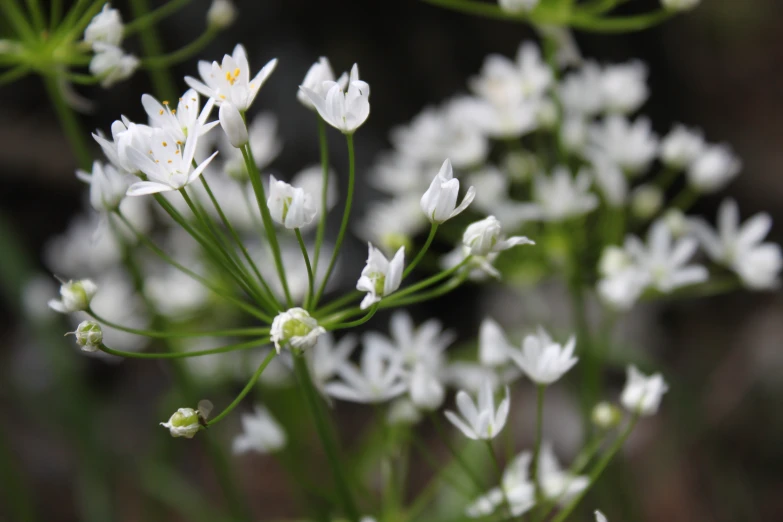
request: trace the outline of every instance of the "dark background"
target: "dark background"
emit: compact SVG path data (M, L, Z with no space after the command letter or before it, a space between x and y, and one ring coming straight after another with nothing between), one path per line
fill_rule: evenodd
M598 497L626 507L604 508L613 520L680 521L783 520L783 385L783 300L779 293L755 294L741 293L657 307L641 315L666 366L663 371L688 387L673 391L659 414L630 447L628 464L614 471L614 481L635 492L633 501L612 489ZM253 71L274 56L281 62L252 109L276 113L284 148L274 169L291 173L318 160L317 138L311 115L296 102L295 91L309 65L321 55L328 56L337 72L359 62L362 78L372 84L371 117L357 136L358 176L388 144L386 134L393 125L406 122L426 105L439 102L465 89L466 78L478 71L485 55L493 52L513 56L520 42L536 35L527 27L447 12L417 1L239 1L240 18L198 57L216 60L240 41L247 47ZM743 174L726 191L738 200L743 218L766 209L778 224L783 216L783 66L783 3L778 0L705 0L699 9L651 30L629 35L576 34L583 55L607 62L640 58L649 65L652 97L644 109L661 135L676 121L703 128L709 141L730 143L744 162ZM80 209L86 191L73 175L75 163L38 77L29 77L0 90L0 210L17 237L40 264L44 241L64 230L70 217ZM24 404L25 389L13 384L34 378L37 366L18 362L31 356L20 323L19 307L4 305L0 319L0 427L45 519L54 522L78 520L70 493L74 469L82 464L56 434L46 431ZM102 405L130 412L148 409L165 385L165 372L133 363L117 368L93 361L82 368L85 385L99 397ZM95 111L82 117L85 131L107 128L121 113L141 121L140 94L151 90L146 74L141 72L110 90L79 88L79 92L95 102ZM240 470L264 520L297 511L274 476L280 471L261 457L248 457ZM161 25L165 49L177 49L200 34L208 2L196 0ZM120 426L132 430L118 436L127 454L148 446L151 428L125 419L112 426L92 424L87 417L89 439L112 440L109 434ZM420 312L455 319L469 317L469 332L481 316L470 290ZM703 199L694 210L712 220L723 194ZM125 520L145 520L133 506L133 495L119 488L119 504L129 506ZM332 156L338 172L346 172L342 144L332 138ZM215 488L206 470L188 462L184 469L199 469L198 480L207 491ZM174 68L176 78L195 73L195 59ZM625 12L655 8L656 1L636 0ZM769 240L783 243L783 230L776 224ZM358 187L359 213L368 188ZM352 248L359 263L364 254L358 241ZM135 39L123 45L139 53ZM116 3L128 20L126 4Z

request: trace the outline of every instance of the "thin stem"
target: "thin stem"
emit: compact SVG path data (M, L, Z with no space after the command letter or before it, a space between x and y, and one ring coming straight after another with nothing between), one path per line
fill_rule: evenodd
M536 419L535 436L533 457L531 471L531 476L534 483L536 503L539 503L543 497L541 487L540 478L540 458L543 428L544 393L546 389L546 385L538 384L536 388Z
M358 522L359 514L350 491L348 479L342 464L342 460L339 454L339 449L332 430L325 416L316 391L314 387L304 358L300 356L294 356L294 366L295 372L309 409L315 423L317 432L327 456L342 504L345 516L352 522Z
M408 276L423 258L425 254L429 248L436 234L439 224L437 223L432 223L431 228L429 234L425 243L421 249L413 260L408 266L403 273L403 279Z
M369 321L375 314L379 308L379 303L375 303L371 308L367 314L361 318L350 322L345 323L341 323L333 325L325 324L325 328L331 331L353 328L361 325Z
M269 343L269 337L263 337L240 343L236 343L212 349L187 352L144 353L115 350L108 347L104 344L100 345L99 349L108 354L124 358L139 359L179 359L210 355L255 348Z
M124 34L128 35L138 30L145 56L158 56L162 54L163 48L158 34L153 25L156 21L174 12L190 0L172 0L154 11L150 12L148 0L130 0L131 7L135 20L124 27ZM151 66L147 70L157 95L164 99L177 99L177 87L168 68L163 67ZM156 15L162 11L163 15Z
M214 337L227 336L251 336L269 334L269 328L244 328L197 332L166 332L138 329L126 327L108 320L100 316L91 309L89 307L85 312L97 321L115 329L141 336L163 339L172 338Z
M308 311L310 301L313 297L314 289L314 275L307 250L299 228L295 228L295 232L306 266L308 277L308 292L305 298L304 307Z
M265 193L258 168L253 160L251 148L246 144L241 149L246 166L262 217L268 240L272 250L276 267L285 295L288 306L292 308L293 302L288 285L279 245L274 226L266 199Z
M485 487L482 481L475 473L473 469L456 449L452 443L448 435L439 420L436 413L431 413L430 418L439 436L455 460L474 484L478 491L482 491Z
M27 75L31 70L29 66L24 64L20 64L12 67L0 74L0 86L8 84L13 82Z
M255 317L267 322L271 322L273 318L252 306L224 292L205 278L184 266L169 256L146 236L136 229L118 209L117 214L123 222L136 236L141 241L165 262L178 269L193 279L197 281L217 295L225 299Z
M38 0L26 0L26 3L31 14L35 30L40 32L44 30L45 25L43 13L40 5Z
M56 79L48 76L44 76L43 80L50 98L60 121L61 126L75 154L80 167L89 171L92 163L92 156L83 132L73 110L67 103L63 97L61 89Z
M677 208L683 212L687 212L693 205L699 197L699 193L689 185L687 185L682 190L672 201L671 207Z
M163 68L172 66L185 61L195 55L206 47L217 35L218 31L212 28L208 28L200 36L191 42L177 50L165 55L148 57L141 60L141 65L150 68Z
M230 405L223 410L222 412L207 423L207 427L210 427L221 421L224 418L239 404L255 385L265 369L277 354L274 350L270 350L269 354L264 359L243 389Z
M430 300L445 294L457 288L464 282L467 277L466 275L461 275L461 276L453 278L442 285L432 290L400 299L390 300L382 300L380 307L382 308L399 307Z
M32 42L38 39L33 29L29 24L24 14L15 1L2 1L0 4L0 8L2 8L5 13L10 25L15 29L17 34L22 41Z
M314 313L319 316L322 316L355 300L362 296L362 291L354 290L340 297L325 305L321 308Z
M239 235L227 218L204 176L201 176L200 179L214 207L218 213L221 220L228 230L234 241L240 249L254 273L263 287L267 301L274 311L280 308L280 305L271 289L266 282L241 239Z
M472 256L468 256L461 262L459 264L452 267L426 279L397 292L384 299L384 301L389 302L395 301L423 289L433 285L438 282L451 276L465 266L470 260Z
M320 115L316 114L318 125L320 152L322 171L321 211L317 228L314 254L313 265L314 273L317 273L317 269L320 257L320 253L324 237L327 214L328 185L329 175L329 158L328 143L326 129L326 125Z
M62 15L62 0L52 0L49 15L49 29L50 31L54 30L59 22Z
M156 9L148 12L137 12L134 20L126 24L123 32L126 37L138 31L155 24L159 21L173 14L178 10L182 8L190 2L190 0L170 0L163 5Z
M563 522L572 512L587 492L593 485L615 455L623 445L633 430L638 420L639 416L635 414L629 421L627 426L620 436L619 435L611 447L596 465L589 477L589 484L554 518L553 522Z
M349 162L349 177L344 210L341 224L329 265L319 289L313 301L312 306L315 307L321 299L334 267L347 229L351 211L353 199L355 179L355 158L353 138L353 134L345 134L346 138Z

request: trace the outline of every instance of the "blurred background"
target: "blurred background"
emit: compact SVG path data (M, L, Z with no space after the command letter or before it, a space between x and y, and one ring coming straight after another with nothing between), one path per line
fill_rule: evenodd
M29 521L65 522L87 520L107 501L117 521L191 520L165 507L172 497L218 509L223 501L205 454L211 450L203 441L174 441L154 425L170 413L171 368L164 362L112 362L79 356L71 340L59 337L66 325L44 332L26 317L20 284L27 275L47 274L46 246L85 205L86 190L74 176L76 164L39 78L30 76L0 89L0 237L2 287L0 369L0 520L11 520L10 499L29 498ZM585 513L598 506L615 521L783 521L783 317L783 296L779 293L751 294L740 291L731 295L639 308L623 324L623 342L633 354L654 359L673 386L659 415L646 421L630 441L625 457L585 501ZM308 68L320 56L328 56L336 71L348 70L355 61L372 87L371 118L356 137L358 174L357 215L373 193L361 176L388 145L389 128L408 121L422 109L466 90L466 79L477 72L489 52L513 56L520 42L537 36L527 27L448 12L413 0L398 2L239 0L240 17L198 57L217 60L239 41L247 47L253 71L275 56L281 61L252 108L276 114L283 148L272 169L289 175L319 160L317 130L310 113L301 107L294 94ZM648 63L652 96L644 109L661 135L675 122L701 127L709 141L730 143L744 162L743 174L725 191L738 200L743 218L765 210L776 220L769 241L783 243L783 117L783 3L778 0L705 0L700 8L651 30L627 35L575 34L583 55L606 63L638 58ZM522 295L503 288L471 287L412 311L418 321L434 316L469 339L485 314L533 325L534 318L567 308L557 286ZM250 498L258 521L303 514L273 458L251 455L230 461L235 477ZM108 91L97 87L76 88L93 106L81 119L84 132L108 128L121 113L142 122L141 93L152 91L148 77L142 71ZM203 31L207 0L195 0L160 26L164 49L177 49ZM576 453L573 416L563 398L563 419L554 414L545 426L566 462ZM513 401L521 447L530 444L533 398L522 396ZM347 246L345 272L360 271L366 252L363 242L352 238ZM341 406L339 411L350 451L353 428L362 424L362 410ZM343 144L331 134L331 161L340 176L347 172ZM700 201L693 211L712 221L724 193ZM182 76L196 74L196 59L174 67L179 89L186 89ZM234 418L214 436L226 446L239 424ZM615 394L623 382L622 363L607 373ZM655 8L656 0L634 0L627 12ZM386 330L388 315L379 314L368 327ZM132 52L141 52L133 38L123 45ZM130 18L126 4L119 0L113 4ZM172 490L174 497L159 495L161 488Z

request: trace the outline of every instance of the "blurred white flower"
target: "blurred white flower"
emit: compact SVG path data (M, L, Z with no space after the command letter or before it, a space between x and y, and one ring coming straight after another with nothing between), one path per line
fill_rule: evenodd
M462 212L468 207L475 197L475 187L469 187L461 203L457 205L460 182L453 177L452 164L446 159L427 190L423 195L420 202L422 210L431 222L440 224L454 217Z
M272 416L266 408L260 405L256 405L253 414L241 414L242 432L234 438L232 448L233 454L241 454L253 451L263 454L275 452L283 448L286 444L286 435L282 427Z
M616 115L609 115L601 122L589 126L588 139L591 145L605 153L612 161L630 175L637 175L643 172L655 158L658 150L658 139L652 131L650 120L642 116L632 123L624 116Z
M502 10L509 13L517 13L530 11L536 7L540 0L498 0L498 3Z
M385 346L376 344L372 337L364 336L363 341L363 348L360 359L360 368L349 361L345 361L337 370L340 380L327 383L324 387L325 392L333 398L352 402L365 403L374 403L385 402L402 394L409 388L403 377L401 360L388 351Z
M519 517L531 509L535 504L535 487L529 476L529 469L532 457L529 451L525 451L514 457L504 469L500 486L492 489L477 499L466 508L466 515L472 518L480 518L491 514L507 500L509 504L511 517Z
M587 170L580 170L574 179L566 167L559 166L554 169L551 176L537 175L533 189L534 193L534 198L541 210L543 219L549 221L561 221L588 213L595 209L598 205L598 199L595 194L590 192L591 178Z
M236 107L232 104L228 102L224 102L220 105L219 112L219 119L221 127L233 147L239 148L247 144L249 140L247 127L242 116Z
M308 363L309 370L314 383L319 390L323 390L325 384L330 380L336 376L340 367L347 362L358 344L357 338L353 335L346 335L335 343L333 336L331 332L327 332L320 336L312 349L305 352L305 357Z
M649 90L646 83L647 77L647 68L645 64L639 61L634 61L627 63L604 66L601 76L601 88L604 107L609 112L623 114L629 114L640 108L649 97Z
M572 335L564 346L554 342L548 333L543 327L539 326L536 334L526 336L523 341L521 351L513 348L508 351L508 355L514 362L531 380L540 385L548 385L558 380L577 363L578 358L573 355L576 343L576 338Z
M112 8L110 4L106 3L100 12L93 18L85 29L84 36L84 41L92 44L99 42L118 47L122 40L124 28L120 12L116 9Z
M234 21L237 15L237 8L231 0L213 0L206 14L207 23L208 27L218 29L224 29L230 26Z
M594 513L596 521L597 522L608 522L607 518L603 514L603 513L597 510Z
M506 387L505 396L496 410L492 386L489 381L485 381L478 394L476 403L465 391L461 390L457 393L456 400L457 407L461 417L448 409L445 414L449 421L455 426L467 437L474 440L490 440L500 433L505 425L510 407L509 391Z
M502 328L497 322L490 318L485 318L480 325L478 341L478 355L479 361L483 366L494 367L501 366L509 362L509 351L514 348L509 342Z
M703 136L700 131L679 124L674 126L670 132L662 139L660 146L660 156L663 163L671 168L682 169L687 167L693 163L703 152L706 145Z
M96 211L110 213L118 209L125 195L131 181L126 173L118 171L112 164L102 164L98 161L94 161L91 174L80 169L76 171L76 177L80 180L90 185L90 204Z
M628 193L628 182L625 175L619 166L603 151L594 149L589 151L585 154L590 160L596 183L600 189L604 197L607 204L614 207L619 207L625 205Z
M412 403L419 409L433 411L439 408L443 403L445 399L445 388L432 370L427 365L419 364L413 370L409 382L409 396Z
M661 374L657 373L650 376L646 376L639 371L635 366L631 365L627 369L627 378L625 386L621 396L621 402L624 408L633 413L646 416L653 415L657 412L663 395L668 391L668 387Z
M325 98L329 88L324 88L324 82L336 82L343 90L347 87L348 78L347 74L343 74L337 81L334 73L328 58L324 57L320 57L308 70L302 82L301 86L314 92L320 97ZM315 109L313 103L302 89L297 91L297 98L306 108Z
M633 215L638 218L645 221L657 215L663 206L664 202L664 193L659 187L653 184L644 184L635 188L631 195L630 209Z
M664 8L674 11L684 11L696 8L700 4L701 0L660 0Z
M585 476L574 475L568 471L562 469L554 453L552 446L548 441L543 441L541 447L541 451L539 459L538 476L539 481L543 493L546 498L552 500L557 500L560 505L565 505L585 490L590 483L589 477Z
M96 42L92 44L95 53L90 62L89 66L89 70L92 75L99 79L102 87L107 89L115 84L128 78L133 74L140 64L140 61L133 55L125 54L123 50L116 46L102 42Z
M565 75L559 86L559 95L566 114L579 115L586 117L594 116L600 113L604 106L601 69L595 62L587 61L578 69Z
M372 243L368 243L369 252L366 264L357 283L356 289L367 293L360 305L360 309L365 309L398 289L401 283L404 264L404 247L399 248L391 261L386 258L380 250L374 247Z
M189 76L185 76L185 82L191 87L203 95L212 99L219 105L224 101L231 103L241 112L246 111L252 104L260 89L274 70L277 64L277 59L271 59L251 80L249 65L245 48L241 44L237 44L234 49L232 55L225 54L221 63L202 61L198 62L198 70L201 77L201 81Z
M369 84L359 79L358 64L353 64L347 86L347 90L337 82L331 81L322 81L322 90L318 92L305 86L299 87L307 96L325 122L346 134L353 134L366 120L370 112L370 106L369 102L370 88Z
M718 214L718 231L714 230L707 222L700 218L689 218L688 225L711 259L734 270L746 286L753 289L772 289L777 287L779 283L778 276L783 265L780 246L770 242L762 242L772 226L772 220L768 213L758 213L741 225L738 207L734 200L728 199L721 204Z
M687 170L688 184L699 192L708 193L716 192L726 186L741 171L742 165L740 159L736 157L729 147L725 145L713 145L707 147L702 152L693 162Z

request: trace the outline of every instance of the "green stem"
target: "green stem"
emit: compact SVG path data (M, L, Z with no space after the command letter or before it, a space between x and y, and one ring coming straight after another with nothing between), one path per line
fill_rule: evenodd
M112 349L101 343L99 349L108 354L124 358L139 359L179 359L224 353L255 348L269 343L269 337L263 337L241 343L237 343L213 349L186 352L145 353L121 351Z
M299 228L295 228L295 232L306 266L308 277L308 292L304 301L304 308L309 311L309 301L313 298L314 288L314 275L307 250Z
M172 66L185 61L195 55L206 47L217 35L218 31L208 27L200 36L191 42L177 50L161 56L150 56L141 60L141 65L150 68L164 68Z
M171 15L188 4L191 0L171 0L153 11L148 11L146 8L139 10L134 9L135 15L134 20L125 25L123 35L126 37L136 32L144 29L155 24L159 21Z
M412 262L406 268L403 274L403 279L408 276L423 258L425 254L429 248L436 234L439 224L437 223L432 223L431 228L429 234L425 243Z
M197 332L166 332L138 329L131 328L123 326L108 320L100 316L91 309L88 308L85 312L97 321L115 329L136 335L159 339L174 338L210 337L231 336L251 336L269 334L269 328L244 328Z
M363 317L353 321L345 323L341 323L333 325L325 324L324 327L331 331L353 328L361 325L369 321L375 314L379 308L379 303L375 303L371 308L369 312Z
M221 413L207 423L207 426L210 427L221 421L224 418L241 402L254 386L267 366L277 354L274 350L270 350L269 354L264 359L243 389L230 405L224 409Z
M28 65L21 64L13 67L3 72L0 76L0 86L8 84L13 82L25 76L29 73L31 69Z
M503 503L507 510L509 516L511 516L511 503L507 496L505 488L503 484L503 470L495 451L491 440L487 439L484 442L493 462L497 476L498 484L503 496Z
M358 522L360 517L350 491L347 475L343 467L338 446L331 428L320 404L318 394L313 385L305 360L300 356L294 356L294 366L295 372L309 409L315 423L317 432L327 456L342 504L345 516L352 522Z
M2 1L0 4L0 8L2 8L5 13L10 25L15 29L17 34L21 40L28 42L34 42L38 40L38 38L35 32L28 22L20 7L17 5L15 1Z
M33 24L36 31L40 32L44 30L45 25L43 13L39 4L38 0L26 0L26 3L30 12L32 16Z
M62 15L62 0L52 0L51 3L49 21L49 32L53 31L56 27Z
M689 185L686 185L678 195L672 200L671 207L679 209L684 213L688 211L698 199L699 193Z
M163 48L158 34L153 25L156 21L184 6L189 0L173 0L154 11L150 12L148 0L130 0L131 8L135 20L124 27L124 34L128 35L138 30L144 54L152 57L161 55ZM164 67L148 67L148 73L152 82L157 95L163 100L173 100L177 98L177 88L169 70ZM161 12L165 14L155 16Z
M90 171L93 158L83 132L74 112L64 99L60 88L55 78L46 76L43 79L50 98L60 121L61 126L68 140L81 168Z
M346 138L349 162L349 177L344 210L341 224L329 265L319 289L313 301L312 306L316 307L322 296L335 265L348 225L352 206L355 180L355 158L353 138L353 134L345 134Z
M436 413L431 413L430 418L435 428L437 433L455 460L474 484L477 489L477 492L483 491L485 487L482 481L475 473L473 469L456 449L452 443L448 435L439 420Z
M315 314L317 316L322 316L351 302L361 297L362 293L358 290L354 290L332 301L316 311Z
M269 243L272 249L275 264L285 295L288 306L292 308L293 302L288 285L279 245L274 226L266 199L265 193L258 168L253 160L251 148L246 144L241 149L245 163L256 197Z
M605 453L603 457L596 465L589 477L589 482L586 488L582 491L554 518L553 522L563 522L572 512L587 492L594 484L604 470L615 455L623 445L633 430L638 420L638 415L634 415L629 421L627 426L620 436L619 435L609 450Z
M603 33L621 33L641 31L658 25L676 14L673 10L660 9L649 13L638 15L619 17L593 17L589 15L586 16L576 13L569 19L569 25L574 28L589 31Z
M663 168L655 178L653 182L655 185L663 191L666 191L676 179L681 172L681 170L668 165Z
M430 300L445 294L459 287L465 280L467 276L465 275L461 275L463 276L455 277L438 287L429 291L414 295L412 295L406 298L390 300L382 300L380 307L382 308L399 307Z
M540 473L540 456L543 433L543 418L545 385L538 384L536 391L537 398L536 403L536 421L534 447L533 457L531 469L531 476L534 483L536 504L538 504L543 498L539 477Z
M473 256L468 256L461 262L459 264L452 267L426 279L397 292L394 293L383 299L387 302L395 301L423 289L433 285L438 282L451 276L465 266Z
M316 114L318 125L320 152L322 171L321 212L316 235L313 265L314 272L317 273L317 269L320 257L320 253L324 237L327 214L328 189L329 171L329 158L328 143L326 129L326 125L320 115Z
M142 242L165 262L178 269L203 285L217 295L257 318L270 323L274 319L270 316L240 300L224 292L205 278L185 267L169 256L146 236L136 229L118 209L117 214L123 222L136 236Z
M200 179L212 203L225 227L227 228L234 241L240 249L252 270L261 284L264 290L263 297L267 298L265 302L275 313L280 307L280 305L271 289L266 282L256 264L253 260L237 232L227 218L203 175Z

